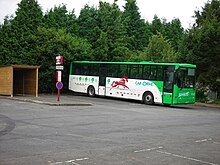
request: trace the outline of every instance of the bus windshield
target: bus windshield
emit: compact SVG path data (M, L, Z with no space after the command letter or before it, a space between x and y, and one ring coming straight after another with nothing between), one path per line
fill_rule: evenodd
M177 72L177 86L180 88L195 88L195 69L191 68L180 68Z

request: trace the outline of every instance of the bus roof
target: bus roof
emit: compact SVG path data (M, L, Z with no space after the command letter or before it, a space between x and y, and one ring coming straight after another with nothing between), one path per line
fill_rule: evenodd
M111 65L116 64L123 64L138 65L138 64L141 65L162 65L177 66L181 67L196 68L196 65L192 64L178 63L159 63L146 61L136 62L112 62L96 61L73 61L72 63L90 64L113 64Z

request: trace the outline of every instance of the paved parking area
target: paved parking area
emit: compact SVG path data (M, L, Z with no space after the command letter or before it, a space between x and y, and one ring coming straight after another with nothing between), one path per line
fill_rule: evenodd
M198 165L202 164L207 165L220 165L220 109L200 106L185 106L165 107L160 105L148 106L142 104L138 102L103 98L92 98L84 96L73 96L67 98L93 104L89 106L53 106L13 100L9 99L0 99L0 165L37 165L41 164L52 165L62 164L89 165L144 165L149 164L156 165L161 164Z

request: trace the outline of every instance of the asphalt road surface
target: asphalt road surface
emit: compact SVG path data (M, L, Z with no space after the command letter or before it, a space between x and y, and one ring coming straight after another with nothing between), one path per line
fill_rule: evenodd
M36 104L5 99L0 99L0 165L103 165L220 165L220 109L190 105L170 107L165 107L160 105L150 106L145 105L138 102L105 98L92 98L84 96L71 96L76 97L93 104L93 106L53 106Z

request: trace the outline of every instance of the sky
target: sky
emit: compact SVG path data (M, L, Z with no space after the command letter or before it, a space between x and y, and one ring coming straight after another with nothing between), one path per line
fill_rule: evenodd
M193 25L194 21L193 15L195 10L201 10L201 8L209 1L207 0L135 0L137 1L137 5L139 8L139 12L141 13L141 17L149 22L151 22L152 21L155 14L160 18L165 18L168 22L176 18L179 18L182 24L182 25L185 29L189 28ZM45 12L49 10L55 6L55 5L58 6L62 3L66 5L68 10L71 11L74 9L77 16L79 15L80 11L84 6L85 4L89 4L91 6L98 6L100 0L38 0L39 5L40 5L43 10L43 12ZM15 17L15 10L16 12L18 6L17 5L22 0L0 0L0 23L3 23L3 21L6 15L14 15ZM121 10L123 10L123 6L125 5L125 1L123 0L118 0L117 4L118 4ZM100 1L104 1L108 2L112 4L115 0L102 0Z

